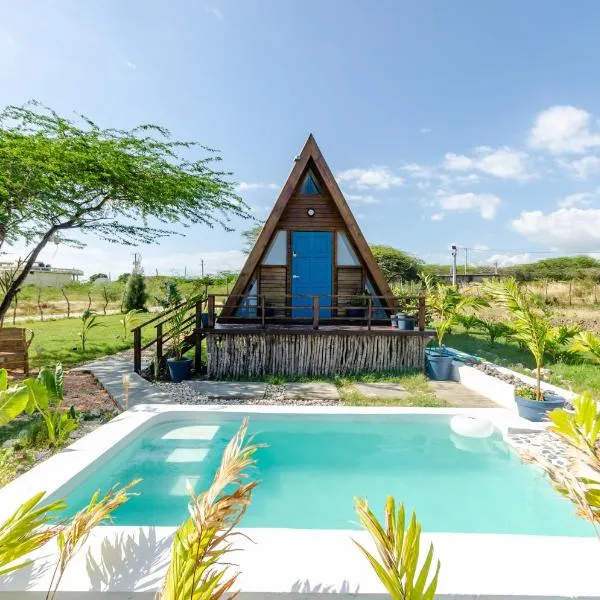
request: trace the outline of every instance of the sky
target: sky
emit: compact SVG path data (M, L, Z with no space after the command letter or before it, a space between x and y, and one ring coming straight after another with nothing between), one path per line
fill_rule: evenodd
M82 112L104 127L130 128L147 121L167 127L176 138L194 140L220 151L242 198L250 205L257 220L267 216L308 134L312 132L369 242L390 245L418 255L429 262L448 262L451 243L466 249L470 263L507 265L559 254L591 253L600 259L600 1L584 0L574 3L551 0L436 0L405 1L395 0L306 0L302 3L277 0L0 0L0 106L36 99L67 116ZM198 274L203 260L205 272L239 268L243 263L241 232L249 222L233 221L234 232L195 226L157 245L134 248L115 246L87 236L85 250L50 246L41 257L55 266L82 268L87 275L106 271L113 277L130 270L133 251L140 251L145 272Z

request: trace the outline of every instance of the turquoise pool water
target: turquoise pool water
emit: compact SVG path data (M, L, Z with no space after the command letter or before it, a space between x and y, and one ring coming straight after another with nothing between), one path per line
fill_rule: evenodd
M299 416L269 416L252 417L249 428L258 441L269 445L258 452L258 465L255 475L261 482L243 522L244 527L344 529L358 528L353 510L353 496L367 497L372 507L381 507L390 493L416 511L425 531L592 536L593 531L590 525L575 515L574 505L557 494L538 469L521 463L498 434L484 441L457 438L449 428L449 416L410 415L373 417ZM186 480L191 480L198 492L208 486L217 467L223 448L239 426L242 417L205 414L200 422L195 418L153 426L121 449L103 465L90 471L66 498L72 512L81 509L96 489L105 490L114 483L124 483L139 477L144 479L138 487L140 495L131 499L115 513L115 525L176 525L187 517Z

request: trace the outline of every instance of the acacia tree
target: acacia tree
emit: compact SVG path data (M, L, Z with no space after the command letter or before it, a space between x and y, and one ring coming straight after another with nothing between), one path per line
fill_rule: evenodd
M220 225L227 229L230 216L249 217L248 208L236 194L228 173L217 170L213 166L222 158L215 152L197 143L173 140L167 130L154 125L143 125L129 131L102 129L85 117L70 121L36 102L21 106L9 106L0 113L0 247L18 241L24 242L28 249L22 268L6 291L0 303L0 322L41 251L50 242L83 245L69 236L73 231L92 232L105 241L129 245L154 242L173 233L167 224L178 223L188 226L192 224ZM205 156L198 159L187 158L200 149Z

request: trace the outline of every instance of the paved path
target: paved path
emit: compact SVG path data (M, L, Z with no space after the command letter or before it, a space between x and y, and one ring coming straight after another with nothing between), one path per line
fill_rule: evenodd
M138 404L157 403L163 404L174 403L174 399L170 395L163 392L146 380L132 371L131 361L107 358L78 367L72 370L91 372L108 392L119 404L125 410ZM125 407L125 397L123 379L125 375L129 375L129 391L127 405Z
M323 382L311 382L307 383L286 383L284 389L284 399L289 402L301 401L302 402L313 402L322 401L327 404L334 403L339 401L339 393L337 388L334 384Z
M191 388L199 394L205 396L210 399L212 398L233 399L258 399L264 397L267 389L267 384L263 382L246 382L224 381L198 380L187 380L186 385Z
M408 391L399 384L388 382L378 382L370 383L356 382L352 384L352 388L367 398L382 398L395 399L405 398L411 395Z
M498 408L499 405L493 402L487 398L469 389L455 381L437 381L429 380L428 385L434 392L437 398L446 401L451 407L468 408L486 408L491 407Z

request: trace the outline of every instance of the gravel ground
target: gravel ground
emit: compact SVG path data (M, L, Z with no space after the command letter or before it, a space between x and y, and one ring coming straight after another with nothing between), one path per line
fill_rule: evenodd
M189 405L206 405L210 404L227 405L242 405L247 404L270 405L311 406L329 406L341 404L341 400L319 399L313 399L287 398L285 395L285 385L277 385L267 384L265 395L254 399L236 399L210 398L204 395L199 394L195 389L184 382L177 384L170 382L153 382L163 392L170 394L177 403Z
M539 457L545 462L559 468L568 468L576 458L567 444L554 434L548 431L524 433L512 433L507 436L507 442L516 450L518 454L527 457L532 455Z

